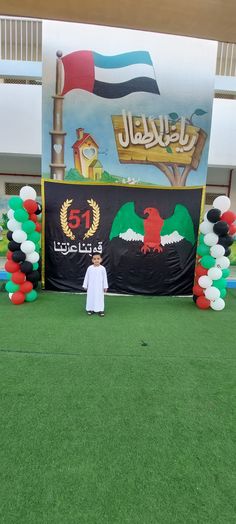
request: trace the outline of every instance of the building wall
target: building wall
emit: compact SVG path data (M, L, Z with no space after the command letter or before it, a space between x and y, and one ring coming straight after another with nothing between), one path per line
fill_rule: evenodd
M42 151L42 87L37 85L0 84L0 153L25 155L40 156ZM0 172L2 170L0 165Z

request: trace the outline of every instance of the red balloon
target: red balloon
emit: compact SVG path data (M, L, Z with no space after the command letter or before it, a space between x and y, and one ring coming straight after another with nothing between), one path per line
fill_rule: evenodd
M33 221L33 222L37 223L37 219L38 221L37 216L37 215L33 213L34 214L30 214L30 216L29 220Z
M197 277L198 277L202 276L207 275L208 270L207 269L202 267L201 264L199 264L196 266L195 273Z
M7 260L7 262L5 264L5 270L10 273L14 273L18 271L19 271L20 267L19 263L17 263L12 260Z
M31 199L28 199L24 201L23 206L29 214L34 214L37 209L38 209L38 205L35 201Z
M196 283L193 287L193 294L197 296L199 296L203 295L203 288L197 284Z
M236 214L233 212L229 210L227 211L221 215L221 220L225 221L226 222L230 225L231 224L236 220Z
M20 284L19 285L24 283L25 279L26 279L25 274L20 271L16 271L18 272L13 273L12 277L12 281L16 284Z
M229 229L229 234L232 236L234 236L236 232L236 225L232 224L230 224Z
M17 291L12 295L11 300L14 305L19 305L23 303L25 299L25 295L21 291Z
M20 285L20 291L23 293L29 293L33 288L33 284L30 282L26 280L23 284Z
M198 308L203 309L208 309L210 306L210 301L203 295L204 296L199 296L196 301L196 304Z
M13 252L9 251L7 253L7 258L8 260L12 260L12 258Z
M42 226L41 228L41 223L37 222L36 225L36 230L37 232L41 232Z

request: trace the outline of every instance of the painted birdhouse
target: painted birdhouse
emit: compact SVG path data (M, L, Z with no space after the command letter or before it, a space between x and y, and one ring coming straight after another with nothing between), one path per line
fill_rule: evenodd
M73 144L74 164L79 173L86 178L93 178L89 174L89 170L92 164L98 160L98 151L99 147L95 141L89 133L85 133L83 128L79 128L76 130L77 136L77 141Z

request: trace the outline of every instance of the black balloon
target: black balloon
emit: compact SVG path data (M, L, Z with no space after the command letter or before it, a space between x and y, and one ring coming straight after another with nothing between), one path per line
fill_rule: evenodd
M36 271L32 271L32 272L27 274L27 280L28 280L33 283L38 282L39 278L39 272L35 270Z
M38 287L38 282L39 281L33 283L33 289L37 289Z
M13 252L14 251L19 251L20 249L21 244L16 242L13 240L11 240L8 244L8 249Z
M24 261L26 257L25 253L24 253L20 250L18 251L14 251L12 257L13 261L16 262L24 262Z
M215 223L219 221L220 220L221 212L219 209L214 209L214 208L210 210L209 210L207 214L207 218L209 222Z
M230 256L231 252L231 249L230 248L226 248L225 253L224 257L225 256L227 257Z
M38 202L36 202L38 206L38 208L35 212L36 216L37 215L41 214L42 210L42 207L40 203Z
M233 236L227 235L227 245L228 247L232 245L234 243L234 239Z
M218 244L219 244L226 248L232 245L234 241L233 237L229 235L223 235L225 236L220 236L219 239Z
M8 231L7 234L7 238L10 242L12 239L12 231Z
M219 221L214 224L213 229L214 233L220 236L222 235L226 235L227 234L229 229L229 225L224 221Z
M196 301L198 297L195 295L193 295L193 300L196 304Z
M26 274L31 273L32 273L33 269L33 265L32 263L28 261L25 261L22 263L20 268L22 272Z

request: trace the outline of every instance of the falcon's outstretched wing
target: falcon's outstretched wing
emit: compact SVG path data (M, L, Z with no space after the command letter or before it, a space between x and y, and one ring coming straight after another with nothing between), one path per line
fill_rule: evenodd
M195 238L193 222L190 214L186 207L178 203L175 208L174 212L172 216L164 220L163 226L161 230L161 244L163 245L178 242L184 238L188 241L193 245L195 242Z
M144 235L144 219L139 217L135 211L134 202L128 202L121 207L117 213L113 221L111 230L109 238L111 240L115 237L119 237L125 240L130 241L143 241Z

